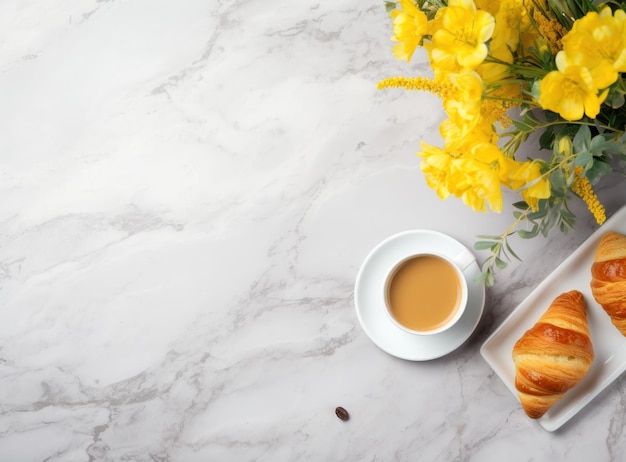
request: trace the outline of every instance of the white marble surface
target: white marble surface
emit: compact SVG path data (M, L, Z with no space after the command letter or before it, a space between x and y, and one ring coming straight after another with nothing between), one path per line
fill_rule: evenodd
M496 287L488 289L484 317L468 342L447 357L425 362L406 362L382 352L366 336L354 315L353 288L357 271L370 249L387 236L406 229L425 228L444 231L471 247L477 234L501 232L511 220L510 206L501 215L473 213L457 200L440 201L425 185L415 153L420 139L438 143L437 126L443 116L438 101L427 95L375 90L375 82L387 76L427 72L422 56L409 67L391 56L390 28L382 1L128 0L1 0L0 5L0 417L0 461L434 461L625 460L626 380L618 380L560 431L551 434L525 417L515 399L480 356L480 344L532 289L597 228L582 206L577 232L515 243L524 261L499 274ZM599 193L610 215L624 204L623 187L612 185ZM352 419L343 423L333 413L339 404L349 410Z

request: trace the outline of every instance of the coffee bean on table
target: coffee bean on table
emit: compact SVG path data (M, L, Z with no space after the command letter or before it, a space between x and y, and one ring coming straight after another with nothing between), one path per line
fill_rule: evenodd
M335 412L338 418L344 421L347 421L349 418L349 414L347 410L342 407L337 407L335 410Z

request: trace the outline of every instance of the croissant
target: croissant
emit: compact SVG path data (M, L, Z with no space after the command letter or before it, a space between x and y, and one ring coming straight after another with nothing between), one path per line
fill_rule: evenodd
M596 250L591 270L591 290L594 298L610 316L612 322L622 334L626 337L626 237L616 232L608 232L602 238Z
M561 294L557 297L533 327L526 332L514 345L513 356L516 371L515 384L522 407L530 418L536 419L542 416L586 375L594 359L594 352L588 327L584 297L579 291L575 290Z

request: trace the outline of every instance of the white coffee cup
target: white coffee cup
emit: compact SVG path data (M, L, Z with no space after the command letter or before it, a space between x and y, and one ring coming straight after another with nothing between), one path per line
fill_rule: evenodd
M384 296L386 310L393 323L403 330L416 335L432 335L441 333L453 327L461 318L466 309L468 298L468 287L463 272L475 259L469 252L464 251L452 258L437 253L425 252L408 255L393 265L385 281Z

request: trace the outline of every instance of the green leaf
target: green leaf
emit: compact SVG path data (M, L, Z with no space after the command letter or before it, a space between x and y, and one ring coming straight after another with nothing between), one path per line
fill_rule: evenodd
M542 149L551 149L553 145L555 138L554 131L554 127L548 127L542 134L539 139L539 144Z
M520 257L515 253L508 242L509 241L505 241L505 245L507 250L513 257L519 261L522 261Z
M521 210L527 210L528 208L528 204L524 201L520 201L513 203L512 206Z
M607 99L607 104L611 106L611 108L615 109L619 108L624 105L625 101L624 94L617 92L612 92Z
M493 245L494 247L494 242L486 241L479 241L473 244L475 245L473 246L475 250L481 250L490 249Z
M533 131L535 127L534 126L529 124L524 121L516 120L512 120L513 125L519 130L526 133L531 132Z
M560 115L552 111L546 110L545 112L544 110L544 115L547 121L551 123L560 120ZM554 59L552 55L548 52L548 58L551 62Z
M391 12L392 11L396 8L396 2L388 1L386 1L385 4L385 8L387 13Z
M490 268L486 271L485 284L487 287L491 287L493 286L495 282L493 272L494 271Z
M566 233L573 230L574 228L568 221L564 220L560 223L559 228L559 230L564 233Z
M538 219L545 217L547 210L546 208L540 208L540 209L527 215L527 219L532 222Z
M618 85L610 90L605 100L605 104L608 104L612 109L616 109L624 105L625 102L624 93L623 91Z
M540 227L540 232L545 238L551 229L552 230L560 221L560 212L558 206L554 206L549 208L546 216L543 220Z
M593 185L597 183L601 177L609 174L613 172L611 165L604 161L600 160L596 160L590 168L585 172L585 176L588 178L589 182Z
M525 112L522 120L516 119L512 121L515 127L519 130L525 133L529 133L534 131L542 122L533 116L532 112Z
M580 166L585 167L591 160L592 162L592 154L589 150L585 150L579 153L578 153L574 161L574 165L576 166Z
M530 95L533 99L538 100L539 100L541 91L540 90L540 79L536 79L533 83L531 88Z
M552 188L553 194L556 195L563 196L567 188L567 181L565 173L562 169L557 168L557 169L553 171L550 175L550 181Z
M519 230L518 233L519 236L524 239L531 239L537 236L538 234L538 230L534 229L530 231L526 230Z
M485 239L493 241L498 241L502 238L500 236L488 235L478 235L475 237L477 237L481 239Z
M591 142L591 131L587 125L581 125L578 130L574 137L573 142L574 152L581 153L588 150L590 146Z
M571 169L568 175L567 176L567 187L570 189L575 180L576 175L575 173L575 169Z
M508 263L500 258L498 257L495 258L495 262L496 266L500 269L503 269L507 267L508 265Z
M590 144L590 149L591 153L597 156L602 154L606 148L607 142L606 138L602 135L598 135L594 137L593 137Z
M626 151L626 146L623 142L616 140L607 141L604 146L603 152L608 155L612 155L621 154Z

